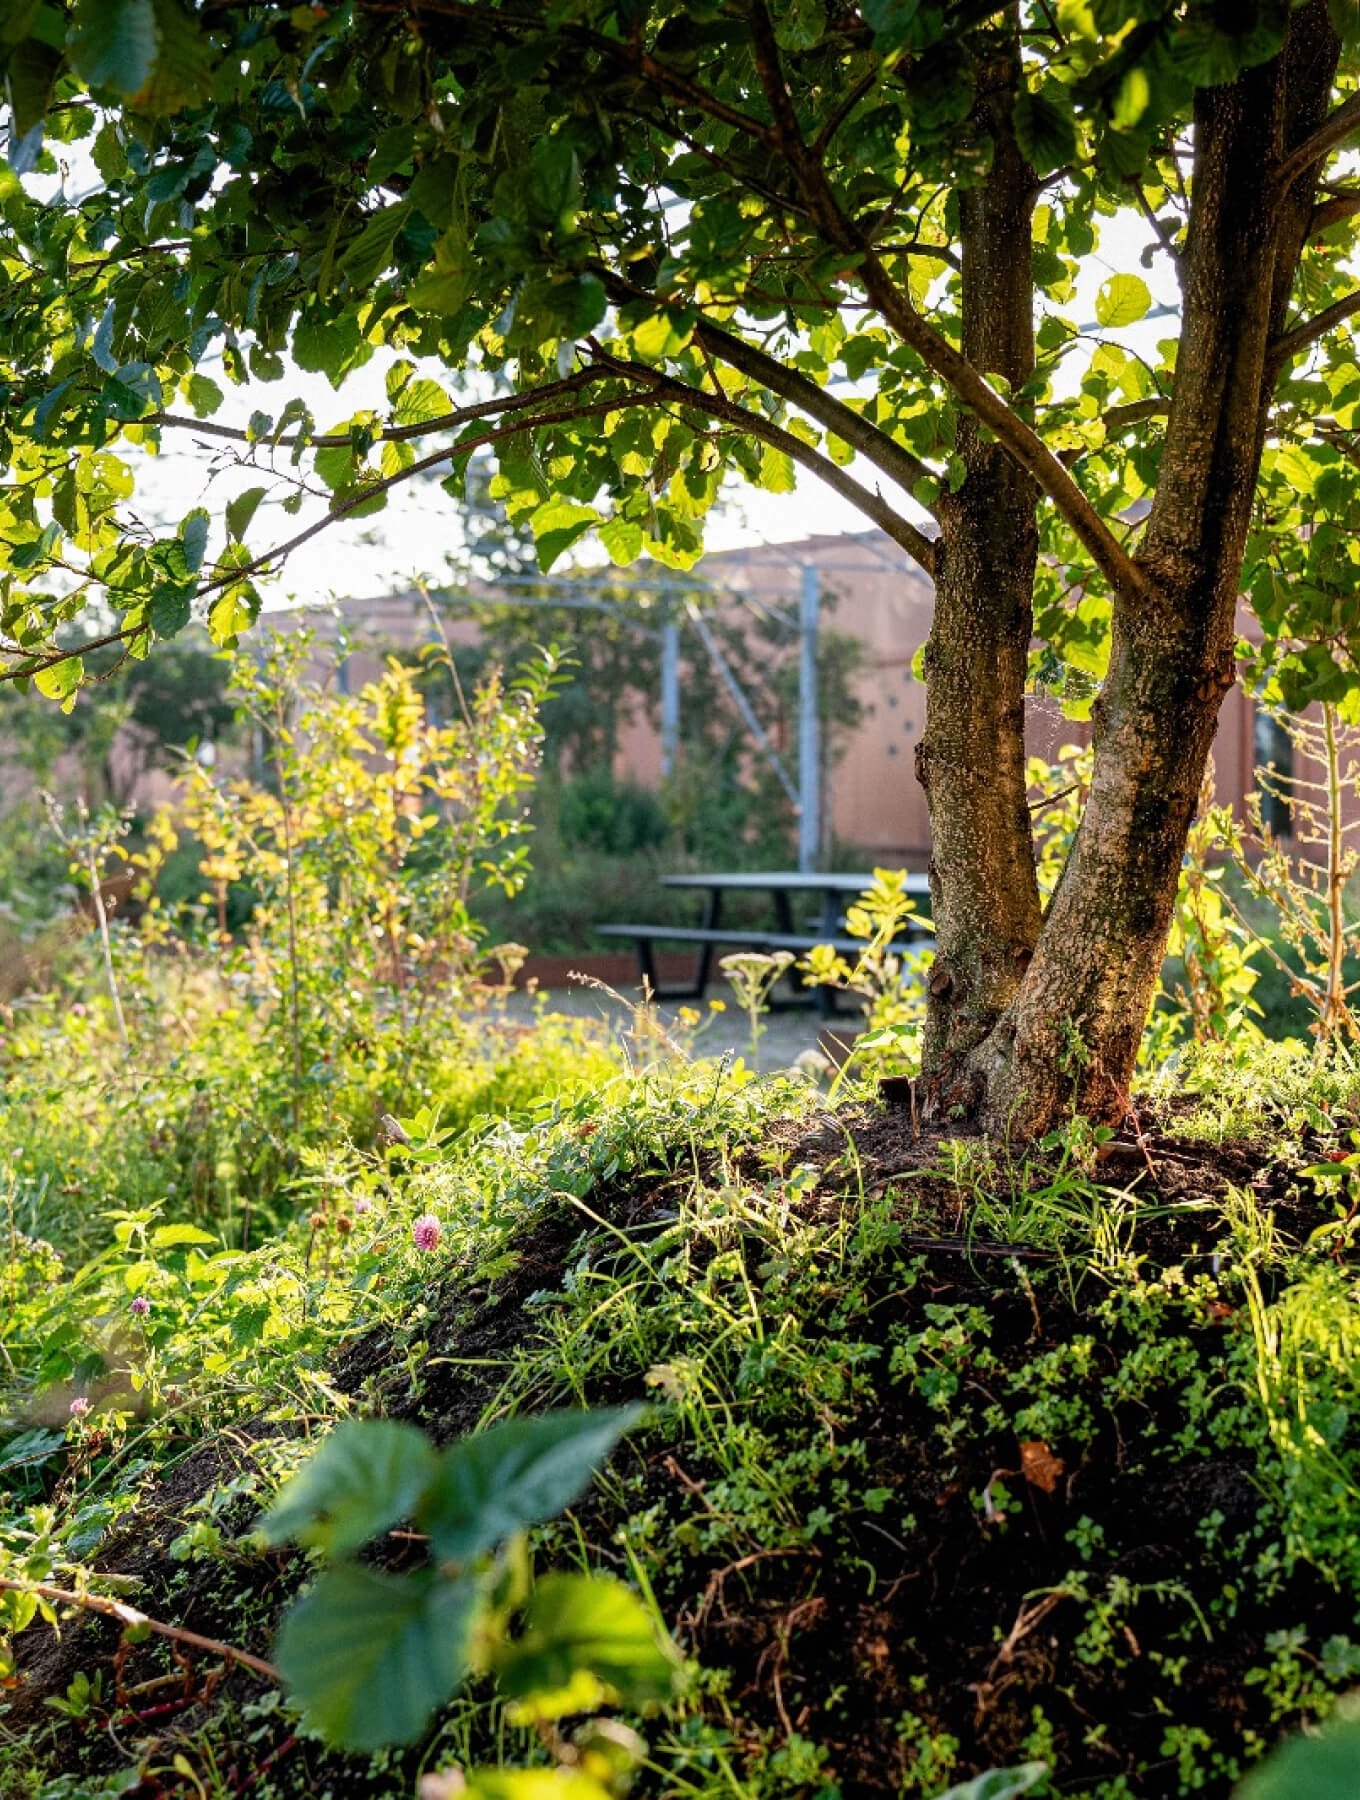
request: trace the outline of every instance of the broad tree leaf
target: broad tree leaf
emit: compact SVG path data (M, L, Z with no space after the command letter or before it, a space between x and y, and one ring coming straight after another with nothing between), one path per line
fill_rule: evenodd
M652 1617L638 1596L620 1580L604 1575L557 1574L537 1582L524 1610L524 1634L508 1647L496 1666L502 1694L517 1702L523 1717L551 1720L611 1703L637 1707L667 1698L674 1689L679 1659L673 1648L660 1642Z
M239 494L226 504L224 511L228 537L234 541L242 541L266 492L264 486L252 486Z
M535 540L537 559L541 570L546 574L569 547L600 521L594 508L562 499L549 500L535 511L530 520Z
M15 139L22 139L41 125L62 63L60 52L34 38L19 43L9 58L7 73L8 92L13 114L12 132Z
M475 1583L414 1575L396 1576L358 1565L344 1564L326 1572L285 1617L274 1655L292 1700L302 1709L306 1722L334 1746L363 1752L414 1740L464 1677L477 1592Z
M465 1785L460 1789L462 1800L611 1800L610 1790L580 1769L531 1769L488 1768L467 1771Z
M202 508L195 508L182 522L179 534L183 545L186 567L190 573L196 574L201 567L206 550L210 521L208 512Z
M1074 160L1077 148L1076 130L1069 104L1064 104L1064 91L1053 84L1038 92L1025 88L1017 97L1014 109L1014 123L1018 145L1038 174L1046 175Z
M75 25L69 48L72 66L93 87L109 87L131 98L150 80L155 64L160 40L153 0L76 0Z
M259 1526L272 1543L294 1540L321 1549L331 1556L344 1556L413 1514L436 1469L436 1452L417 1428L394 1420L346 1421L337 1426L301 1471L285 1485Z
M433 1553L442 1561L462 1562L481 1554L521 1529L554 1517L583 1493L595 1469L604 1461L618 1439L642 1417L643 1408L634 1406L607 1410L572 1410L510 1420L444 1450L437 1473L416 1514L421 1527L429 1534Z
M1354 1719L1323 1729L1319 1734L1293 1738L1255 1770L1235 1789L1234 1800L1353 1800L1360 1791L1360 1719Z
M1144 317L1151 306L1151 294L1146 282L1139 276L1128 274L1116 274L1103 284L1096 298L1095 309L1097 322L1108 329L1131 325Z
M49 698L65 701L70 699L80 685L84 674L83 659L78 656L71 656L35 673L33 680L38 691Z
M1044 1763L1032 1762L1007 1770L991 1770L965 1783L951 1787L939 1800L1011 1800L1030 1791L1048 1771Z

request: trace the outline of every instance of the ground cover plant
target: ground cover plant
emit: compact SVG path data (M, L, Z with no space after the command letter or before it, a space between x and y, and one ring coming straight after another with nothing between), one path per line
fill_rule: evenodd
M684 1685L659 1713L613 1712L641 1792L936 1796L990 1768L1028 1767L1036 1795L1225 1795L1286 1731L1327 1716L1359 1672L1351 1179L1360 1079L1344 1059L1314 1067L1271 1046L1222 1111L1213 1049L1189 1075L1207 1098L1146 1096L1141 1136L1080 1127L1022 1161L969 1134L939 1138L865 1089L829 1112L809 1082L673 1060L516 1123L488 1123L441 1145L336 1158L326 1172L336 1210L323 1227L306 1215L251 1252L147 1214L112 1221L113 1241L71 1280L41 1244L11 1249L2 1579L108 1597L218 1647L188 1646L51 1603L8 1594L14 1674L0 1722L4 1777L13 1793L407 1794L422 1771L551 1769L573 1738L535 1726L484 1678L444 1705L410 1748L345 1753L300 1724L273 1677L232 1664L224 1644L270 1663L280 1622L313 1573L259 1518L335 1421L359 1416L421 1426L439 1444L559 1408L644 1404L648 1410L562 1525L539 1525L531 1549L541 1577L602 1570L622 1577L687 1658ZM409 1493L344 1541L392 1579L421 1565L428 1517ZM327 1635L369 1647L375 1694L385 1679L371 1616L340 1611Z

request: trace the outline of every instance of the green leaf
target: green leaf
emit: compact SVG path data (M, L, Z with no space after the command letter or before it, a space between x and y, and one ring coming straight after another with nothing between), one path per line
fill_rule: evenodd
M153 0L158 45L154 69L134 95L138 110L158 115L170 115L203 96L211 76L211 58L208 43L195 19L186 14L178 0Z
M169 582L157 583L153 590L147 611L147 620L156 637L163 641L174 637L190 623L194 588Z
M228 539L237 542L242 541L266 492L264 486L254 486L243 491L227 503L224 510Z
M1095 311L1097 322L1105 328L1116 328L1131 325L1144 317L1151 306L1151 295L1146 282L1136 275L1116 274L1103 284L1096 298Z
M483 1553L524 1527L550 1519L578 1498L620 1437L644 1416L641 1406L595 1411L568 1410L508 1421L452 1446L443 1453L437 1475L417 1513L419 1524L430 1536L433 1552L440 1560L464 1561Z
M419 1736L435 1709L447 1701L466 1672L468 1648L478 1593L472 1582L433 1579L424 1575L396 1576L348 1563L326 1572L284 1618L274 1656L293 1702L302 1710L306 1723L333 1746L361 1752L412 1741Z
M1360 1791L1360 1719L1323 1729L1318 1735L1295 1737L1246 1777L1234 1792L1234 1800L1353 1800Z
M152 1248L166 1248L194 1244L217 1244L219 1240L211 1233L186 1223L175 1223L156 1228L152 1233L149 1241Z
M796 471L792 458L788 453L770 445L764 445L761 451L758 484L764 490L774 493L794 492L796 488Z
M578 1769L541 1769L486 1768L467 1771L465 1784L460 1790L461 1800L611 1800L611 1791L591 1776Z
M206 509L196 508L186 516L180 527L179 536L184 548L185 565L189 573L196 574L201 568L206 551L210 519Z
M355 288L366 288L391 262L393 244L411 210L409 202L404 200L386 206L371 216L340 258L338 266Z
M615 565L624 566L631 564L641 555L643 547L643 531L641 526L633 521L616 514L602 525L598 533L599 540Z
M538 562L541 570L546 574L567 549L600 521L594 508L562 499L554 499L537 508L530 518L530 525L534 535Z
M21 139L42 123L63 60L59 52L31 37L20 43L10 57L7 75L9 97L13 114L12 133L14 138Z
M321 1549L331 1556L345 1556L413 1514L437 1470L437 1454L421 1432L408 1424L386 1420L347 1421L339 1424L301 1471L285 1485L258 1527L274 1544L292 1539Z
M1022 152L1040 176L1046 175L1074 161L1077 150L1076 130L1067 91L1052 82L1037 92L1025 88L1017 95L1013 116L1016 138Z
M524 1611L524 1634L505 1649L496 1666L501 1693L515 1702L522 1719L550 1720L608 1705L640 1706L668 1698L673 1691L680 1659L672 1646L663 1646L647 1608L631 1589L610 1575L550 1575L535 1585Z
M189 376L185 391L186 397L196 416L201 419L210 416L224 403L224 391L211 379L195 372Z
M73 68L93 87L109 87L128 97L136 94L151 78L160 44L153 0L76 0L74 26L68 51Z
M83 678L84 671L82 657L72 656L38 671L33 676L34 684L44 697L65 701L73 697Z
M393 421L399 426L423 424L447 414L452 410L452 402L446 390L436 381L426 378L410 380L398 396Z
M991 1770L965 1783L953 1786L939 1800L1011 1800L1031 1790L1048 1772L1046 1764L1032 1762L1007 1770Z

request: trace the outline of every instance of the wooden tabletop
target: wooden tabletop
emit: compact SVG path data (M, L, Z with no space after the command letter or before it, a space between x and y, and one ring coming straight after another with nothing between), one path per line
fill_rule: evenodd
M873 885L873 873L786 871L753 872L752 871L669 875L663 878L663 885L673 888L715 888L762 891L815 891L860 894ZM906 891L913 896L929 894L929 880L925 874L913 872L906 876Z

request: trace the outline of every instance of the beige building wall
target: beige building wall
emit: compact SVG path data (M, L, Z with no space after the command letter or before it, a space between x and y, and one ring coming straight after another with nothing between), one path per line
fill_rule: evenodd
M800 542L711 554L695 573L715 589L729 591L734 611L750 596L796 616L802 568L809 563L818 569L823 595L835 597L821 615L829 629L858 637L867 649L859 686L865 717L829 777L823 806L829 834L841 846L853 847L865 860L924 868L930 848L925 798L914 777L914 753L924 725L925 688L913 673L913 662L928 633L934 604L931 583L885 535L872 531L851 536L811 537ZM400 595L380 600L350 603L340 608L347 632L371 648L350 658L350 681L355 687L378 671L384 651L426 643L433 634L427 609L417 596ZM1239 686L1225 698L1214 753L1216 798L1240 808L1251 787L1254 764L1254 704ZM1056 702L1038 696L1028 704L1027 742L1030 753L1051 759L1063 744L1087 742L1090 727L1064 718ZM660 780L662 759L658 732L640 715L622 731L617 768L619 775L651 786ZM681 713L691 658L704 654L689 630L682 633ZM792 774L797 761L791 721L778 748ZM460 621L449 629L456 642L474 638L476 627ZM323 638L336 628L330 614L309 616Z

